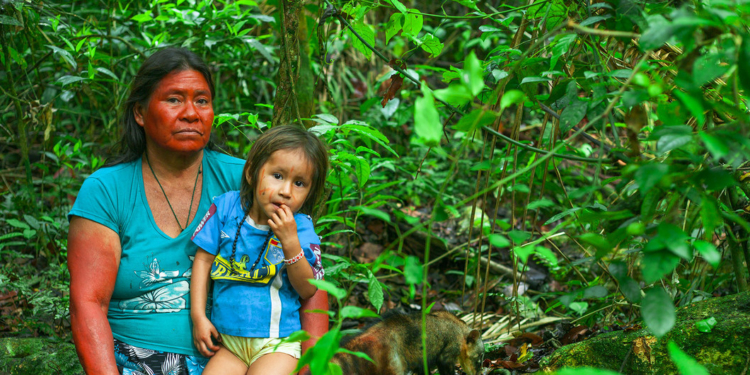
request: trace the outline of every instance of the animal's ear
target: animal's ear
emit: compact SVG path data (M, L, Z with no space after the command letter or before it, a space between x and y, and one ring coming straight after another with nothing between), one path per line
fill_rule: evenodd
M480 331L475 329L470 332L466 338L467 345L468 344L472 344L476 342L480 337Z

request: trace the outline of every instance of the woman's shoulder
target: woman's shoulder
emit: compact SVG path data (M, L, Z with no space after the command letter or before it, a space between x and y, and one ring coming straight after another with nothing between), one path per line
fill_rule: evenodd
M136 161L129 162L100 168L87 177L84 182L85 183L89 181L98 181L106 186L113 184L121 183L124 179L129 178L128 173L132 174L134 172L135 168L134 168Z
M242 168L243 166L244 168L245 160L231 156L227 154L218 151L210 150L205 150L205 156L209 162L214 162L220 165L226 166L231 168L236 167Z

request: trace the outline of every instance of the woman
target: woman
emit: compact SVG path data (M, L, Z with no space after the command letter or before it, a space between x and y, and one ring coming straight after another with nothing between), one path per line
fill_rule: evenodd
M215 93L210 71L200 57L185 49L168 48L156 52L144 62L133 82L122 120L124 129L120 155L85 180L69 216L68 265L71 275L71 296L70 307L73 338L84 370L90 374L200 374L206 359L192 345L190 318L189 285L192 262L196 249L190 238L213 199L227 191L239 189L244 161L213 151L210 135L214 116L212 103ZM327 317L322 314L302 314L303 327L314 336L321 336L327 328ZM321 291L303 304L302 309L327 309L327 296Z

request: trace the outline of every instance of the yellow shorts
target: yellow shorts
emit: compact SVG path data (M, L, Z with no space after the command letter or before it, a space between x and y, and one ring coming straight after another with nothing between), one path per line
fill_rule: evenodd
M301 358L301 346L300 342L282 342L284 339L276 338L263 338L241 337L224 334L221 334L222 342L227 349L249 366L263 355L273 353L285 353L297 359Z

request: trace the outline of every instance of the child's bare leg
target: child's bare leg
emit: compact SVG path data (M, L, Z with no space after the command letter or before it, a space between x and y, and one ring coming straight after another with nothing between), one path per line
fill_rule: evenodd
M204 370L202 375L244 375L247 371L248 368L246 364L227 349L222 346L209 361Z
M270 353L262 356L252 363L247 371L246 375L287 375L292 374L297 365L298 360L289 354L276 352L278 353Z

